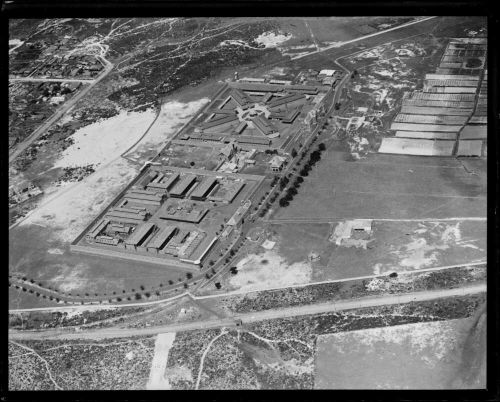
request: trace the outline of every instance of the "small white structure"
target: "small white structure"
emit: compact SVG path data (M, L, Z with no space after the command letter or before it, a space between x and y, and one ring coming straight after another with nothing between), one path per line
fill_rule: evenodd
M323 69L325 70L321 70L319 74L321 76L325 76L332 77L336 71L337 70L329 69Z
M354 231L355 232L364 232L371 235L372 229L372 219L357 219L355 220L341 222L335 227L334 231L328 240L334 242L339 246L346 240L350 239Z
M267 250L269 250L273 249L276 243L276 242L266 239L262 244L262 247L266 249Z
M276 155L270 160L271 169L273 172L277 172L281 170L282 170L284 164L286 160L286 158L278 155Z
M371 234L372 228L372 220L370 219L357 219L352 221L351 222L351 227L353 231L363 231L367 233L367 234Z

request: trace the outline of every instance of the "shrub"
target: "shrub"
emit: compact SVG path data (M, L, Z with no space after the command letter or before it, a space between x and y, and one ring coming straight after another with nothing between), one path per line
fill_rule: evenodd
M138 300L139 300L143 297L142 296L140 293L136 293L135 295L135 299Z
M220 282L219 282L215 283L215 285L216 289L220 289L221 287L221 286Z

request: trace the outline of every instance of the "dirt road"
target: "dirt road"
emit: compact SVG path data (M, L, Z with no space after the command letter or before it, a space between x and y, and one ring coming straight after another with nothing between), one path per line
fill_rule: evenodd
M295 60L300 59L308 56L326 51L335 48L360 41L369 38L376 36L399 29L403 28L426 21L437 17L431 16L433 17L428 17L424 18L404 24L391 28L360 37L347 41L329 46L318 48L318 50L305 54L293 57L290 59Z
M481 293L486 291L486 282L461 288L417 292L399 295L391 295L379 297L372 297L315 304L241 314L235 314L233 318L209 320L195 322L134 329L114 328L108 328L77 332L73 332L63 329L53 329L37 331L9 331L9 338L19 340L47 339L58 340L64 340L81 339L94 340L138 336L150 336L160 333L185 331L236 326L236 321L241 320L243 324L272 319L292 317L370 307L423 301L449 297Z

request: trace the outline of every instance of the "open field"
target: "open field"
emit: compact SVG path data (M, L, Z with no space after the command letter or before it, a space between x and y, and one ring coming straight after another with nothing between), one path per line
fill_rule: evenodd
M9 273L22 275L41 283L45 286L50 286L64 293L71 293L74 297L79 293L82 297L85 293L112 296L114 291L119 295L125 289L128 293L134 288L137 292L142 284L148 292L158 288L160 284L166 285L169 279L177 283L179 278L184 281L186 272L175 268L124 260L99 257L70 253L68 245L48 236L45 228L33 225L29 226L18 227L10 231L9 254ZM41 307L33 303L33 295L23 294L18 303L11 299L10 308ZM63 254L52 254L47 251L56 248L61 250Z
M207 144L199 145L171 144L168 149L165 149L161 154L162 159L160 159L170 166L186 168L192 167L198 169L214 170L219 163L220 147L213 147ZM194 166L190 166L193 162Z
M486 260L486 221L423 222L373 221L371 234L365 240L339 245L329 241L329 236L341 221L331 223L303 223L299 220L295 223L272 223L267 229L268 233L256 244L245 246L240 257L234 264L239 272L222 281L225 290L245 289L254 290L311 282L352 278L362 276L384 274L390 272L410 272L425 268L429 268L481 261ZM265 237L277 243L272 250L265 250L261 245ZM316 256L313 261L309 260L312 255Z
M423 157L379 155L371 154L365 159L353 162L347 161L344 153L328 149L323 158L305 179L297 196L288 207L279 209L273 218L335 218L339 219L362 218L440 218L462 216L486 217L486 160L472 160L465 162L475 175L467 172L458 160L447 158L439 158L427 159Z
M315 389L415 389L486 388L486 316L485 312L479 316L454 320L401 325L339 333L319 336L316 344Z

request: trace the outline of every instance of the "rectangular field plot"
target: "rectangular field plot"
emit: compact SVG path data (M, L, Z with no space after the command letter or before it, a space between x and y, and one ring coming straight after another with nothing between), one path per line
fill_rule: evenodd
M430 132L408 131L397 131L395 136L401 138L410 138L431 139L452 140L456 140L457 135L456 133L442 132Z
M446 80L450 79L455 80L462 80L479 81L479 77L474 75L467 75L445 74L438 74L430 73L432 74L427 74L425 75L425 79L434 80Z
M460 140L459 143L457 152L457 156L481 156L482 152L483 141L481 140Z
M486 161L482 159L467 160L461 162L449 157L433 157L386 154L368 154L367 158L353 162L346 160L346 153L339 151L327 151L307 177L289 206L277 210L276 219L318 219L337 218L341 219L372 218L427 218L467 216L486 216ZM472 175L465 170L462 163L471 164L468 171L473 170L479 175Z
M402 104L405 106L417 106L426 107L449 108L457 108L464 109L471 112L474 107L474 102L470 101L453 101L433 100L411 99L404 99Z
M476 321L471 318L444 321L415 323L329 334L319 336L316 345L316 368L315 389L417 389L484 388L486 384L486 343L485 322L483 318L474 338L470 336ZM469 358L462 354L467 350L474 356Z
M425 92L430 93L434 93L455 94L475 94L477 90L475 87L431 87L426 89L425 88Z
M407 114L399 113L394 120L394 122L420 123L427 124L443 124L445 125L450 124L454 124L456 125L461 124L465 124L468 118L467 116L439 115L419 115Z
M478 84L477 84L476 80L462 80L456 79L436 80L428 79L424 81L424 86L435 87L477 87Z
M455 125L433 124L427 124L405 123L400 123L396 122L392 123L390 129L392 130L415 131L420 131L443 132L458 132L462 127L462 125Z
M410 99L434 100L453 101L467 101L472 102L475 100L475 96L470 94L438 94L419 92L414 92L410 95Z
M487 124L487 116L478 116L474 115L469 121L470 123L479 124Z
M441 68L460 68L462 64L461 62L442 62L440 65Z
M405 138L383 138L382 143L379 149L378 153L401 154L410 155L433 156L451 156L453 151L454 141L436 140Z
M471 115L471 110L458 108L438 107L412 106L403 105L401 109L401 113L419 115L432 115L463 116L467 117Z
M466 125L460 134L460 139L486 139L487 137L487 126L485 125L476 126L474 125Z

